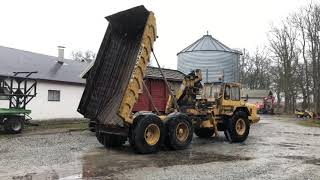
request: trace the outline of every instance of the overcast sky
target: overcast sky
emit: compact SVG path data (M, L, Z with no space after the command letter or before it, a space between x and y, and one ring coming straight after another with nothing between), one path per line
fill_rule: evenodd
M57 46L62 45L66 47L66 57L70 59L72 50L90 50L97 52L108 24L104 17L111 14L142 4L149 10L153 11L157 19L157 29L159 38L157 40L154 48L161 65L167 68L176 68L177 60L176 54L181 50L206 34L206 30L214 37L226 45L231 48L245 48L253 52L257 46L262 46L267 43L267 38L266 34L270 29L271 24L279 21L303 5L311 1L303 0L196 0L192 1L184 0L112 0L49 0L2 0L0 8L0 46L5 46L39 53L57 56Z

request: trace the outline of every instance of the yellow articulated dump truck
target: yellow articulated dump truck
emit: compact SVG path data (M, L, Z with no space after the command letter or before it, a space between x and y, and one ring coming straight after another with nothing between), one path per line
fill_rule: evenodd
M138 6L106 17L109 24L95 61L86 75L86 85L78 109L81 114L95 123L95 129L97 140L106 147L122 146L128 139L130 144L137 153L155 153L164 145L174 150L186 149L191 142L194 133L201 138L218 135L218 131L223 131L230 142L243 142L249 134L250 124L259 121L255 106L247 104L241 97L241 85L234 83L201 83L202 77L200 70L195 70L185 77L180 89L175 96L172 92L167 103L166 114L161 115L150 112L140 112L133 114L132 109L138 98L139 92L143 87L143 81L153 48L153 44L157 37L155 16L153 12L149 11L143 6Z

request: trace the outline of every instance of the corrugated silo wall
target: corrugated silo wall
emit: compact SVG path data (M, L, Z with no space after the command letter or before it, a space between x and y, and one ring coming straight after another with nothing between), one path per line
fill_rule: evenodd
M190 73L190 71L197 69L202 69L203 81L201 82L214 82L218 81L220 77L224 74L224 82L239 82L239 61L240 55L235 53L224 52L214 51L194 51L190 52L186 52L178 54L178 70L186 74ZM208 70L208 80L206 73Z

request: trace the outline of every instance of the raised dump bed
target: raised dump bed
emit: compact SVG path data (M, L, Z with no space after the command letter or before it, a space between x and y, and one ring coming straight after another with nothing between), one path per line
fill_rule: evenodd
M142 87L142 81L146 71L147 66L149 62L151 50L156 37L156 26L154 14L146 9L144 6L139 6L105 17L110 22L98 52L96 60L87 75L87 81L85 89L79 105L78 111L87 118L95 120L98 124L102 124L106 127L118 128L119 127L125 127L125 123L132 123L133 119L132 114L132 109L138 98L138 92Z

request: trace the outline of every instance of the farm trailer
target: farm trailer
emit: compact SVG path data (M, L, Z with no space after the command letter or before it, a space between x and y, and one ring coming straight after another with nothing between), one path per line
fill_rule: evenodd
M38 72L13 72L13 76L0 76L0 98L8 101L8 108L0 108L0 125L2 125L7 133L13 134L17 134L21 132L25 124L31 119L30 115L32 110L26 109L27 104L36 96L37 92L36 90L37 86L37 80L30 78L31 75Z

